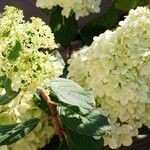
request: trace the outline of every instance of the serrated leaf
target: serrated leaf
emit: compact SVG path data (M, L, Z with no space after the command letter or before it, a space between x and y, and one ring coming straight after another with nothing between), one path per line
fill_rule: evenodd
M13 61L17 60L20 54L20 52L22 49L20 41L16 40L16 42L14 46L10 52L8 56L8 59L12 61Z
M104 145L103 140L102 138L98 140L97 140L92 137L87 136L79 134L70 130L71 129L65 128L65 133L66 131L67 138L66 138L69 150L103 150Z
M34 100L36 105L41 109L48 115L50 115L51 114L48 106L46 102L45 103L45 99L44 101L43 99L40 95L39 91L36 91L35 95L34 93Z
M8 145L18 141L19 140L25 136L33 130L38 124L40 120L38 118L35 118L31 119L23 123L14 124L8 125L0 125L0 146L3 145Z
M4 88L6 93L4 95L0 95L0 105L4 105L8 103L16 97L20 92L20 90L16 91L18 92L13 91L11 87L11 83L12 83L10 79L5 76L1 76L3 77L0 77L0 87Z
M70 106L63 107L65 106L61 106L58 108L59 116L61 121L65 126L71 130L80 134L86 135L89 136L101 136L105 134L110 132L111 128L108 122L106 117L102 115L99 111L95 110L89 111L88 113L84 114L76 107Z
M52 80L49 81L49 86L50 90L58 99L60 103L64 103L79 107L86 110L91 110L95 106L95 102L94 97L91 93L81 87L76 83L68 79L60 78Z
M77 23L75 19L75 14L73 13L72 12L68 18L67 18L63 16L62 16L61 12L62 10L63 9L58 6L57 6L53 8L50 14L50 26L55 36L56 40L56 41L60 43L62 47L67 48L73 40L74 40L78 33L78 28Z
M115 0L115 4L114 2L116 8L126 11L130 11L129 10L134 8L138 5L139 1L140 0Z

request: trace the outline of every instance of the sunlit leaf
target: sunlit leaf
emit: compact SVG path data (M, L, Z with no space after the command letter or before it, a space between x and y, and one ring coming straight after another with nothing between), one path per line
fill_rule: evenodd
M49 87L51 92L58 98L59 102L65 103L68 104L75 106L77 106L84 109L89 110L93 109L94 105L95 107L95 102L94 97L90 92L86 90L81 87L76 83L68 79L60 78L52 80L49 81Z
M34 118L32 119L31 119L23 123L14 124L6 125L0 125L0 146L3 145L8 145L13 143L19 140L25 136L29 133L38 125L39 121L39 119L38 118Z

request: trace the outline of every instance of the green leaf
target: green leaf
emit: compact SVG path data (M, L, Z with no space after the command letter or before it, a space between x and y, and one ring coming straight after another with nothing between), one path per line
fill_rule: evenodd
M1 76L0 79L0 87L3 88L5 87L5 84L4 84L7 77L5 76Z
M18 56L19 58L20 52L22 49L20 41L16 40L15 46L13 47L8 56L8 58L10 61L14 61L17 60Z
M61 141L59 148L59 150L70 150L67 143L66 139L62 140L64 141Z
M18 92L13 91L11 87L11 83L12 83L10 79L5 76L1 76L3 77L0 77L0 87L4 88L6 93L4 95L0 95L0 105L4 105L8 103L16 97L20 92L20 90L16 91Z
M140 0L115 0L114 4L116 8L126 11L130 11L129 10L134 8L138 5L139 1Z
M71 129L65 128L65 132L67 136L66 140L68 145L69 150L103 150L104 145L103 140L102 138L98 140L97 140L92 137L87 136L79 134L70 130Z
M149 5L150 7L150 0L139 0L139 4L137 5L143 5L141 6L145 5Z
M93 37L99 35L101 33L102 33L108 29L112 29L117 26L118 22L118 13L115 7L112 4L112 6L107 12L100 16L99 16L90 22L84 27L83 28L80 33L83 40L84 41L88 44L89 44L93 41Z
M78 33L78 29L77 22L75 19L75 14L73 13L72 12L68 18L67 18L61 15L62 8L61 8L58 6L57 6L53 8L50 14L50 26L55 36L56 40L56 41L60 43L62 47L67 48L73 40L74 40Z
M10 34L11 30L7 30L2 33L2 37L8 37Z
M8 125L1 125L0 128L0 146L3 145L8 145L18 141L19 140L25 136L33 130L38 124L40 120L38 118L34 118L32 119L31 119L23 123L14 124Z
M111 128L108 122L106 117L102 115L99 111L95 110L89 111L88 113L84 114L78 109L78 107L69 106L63 107L65 106L60 106L58 110L60 119L63 124L68 128L73 131L78 133L81 134L89 136L101 136L107 133L110 133Z
M74 106L78 106L80 108L87 110L91 110L95 106L95 102L94 97L91 93L81 87L76 83L68 79L60 78L52 80L49 81L49 86L50 90L58 99L60 103L64 103L69 104ZM51 99L54 100L55 102L55 99Z
M146 127L148 126L143 125L142 127L138 129L139 135L149 135L150 133L150 128Z
M49 116L51 113L47 104L45 101L45 99L44 101L41 95L40 97L40 94L38 90L37 90L35 94L34 95L34 100L36 105L41 109Z

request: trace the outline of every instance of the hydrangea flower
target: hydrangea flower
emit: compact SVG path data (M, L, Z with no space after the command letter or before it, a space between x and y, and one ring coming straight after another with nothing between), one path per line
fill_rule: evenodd
M9 103L4 105L0 105L0 125L11 124L23 122L32 118L36 118L47 119L47 117L35 104L33 99L33 95L37 88L42 87L46 84L47 79L52 79L58 77L62 72L63 67L60 63L56 61L58 59L47 52L39 51L42 49L51 49L58 48L54 40L54 36L51 32L51 30L41 19L37 18L31 18L31 22L26 22L23 18L23 12L17 8L13 7L6 6L4 13L1 14L0 21L0 80L3 80L3 76L8 78L11 84L10 84L12 91L20 93ZM38 124L38 126L28 135L12 145L8 145L0 146L0 150L13 150L20 149L31 150L29 149L36 150L42 147L47 143L54 132L53 128L50 126L48 120ZM0 95L4 95L6 91L2 86L0 89Z
M95 37L93 42L90 47L85 47L79 51L73 54L69 62L70 65L68 77L72 79L94 93L97 102L97 106L102 113L109 118L109 121L112 127L112 133L109 135L105 135L104 138L105 145L109 145L110 148L115 149L122 145L127 146L132 144L132 137L138 135L138 129L144 124L150 127L150 119L149 115L150 111L150 47L150 8L138 7L137 9L131 10L125 20L120 22L116 30L112 31L107 31L97 37Z
M99 7L101 3L101 0L37 0L36 5L38 7L51 9L54 6L58 5L63 8L62 13L62 15L66 16L67 18L72 10L74 11L76 15L76 19L78 19L81 15L81 17L84 16L88 15L91 12L96 12L96 13L100 12L100 7Z

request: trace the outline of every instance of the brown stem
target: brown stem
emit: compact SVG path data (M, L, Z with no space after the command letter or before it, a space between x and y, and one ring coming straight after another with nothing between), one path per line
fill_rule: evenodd
M58 135L60 139L61 140L65 139L64 130L60 121L57 111L57 104L50 99L50 98L43 89L38 90L40 91L40 94L45 101L48 105L49 109L51 113L52 122L55 128L55 130Z

